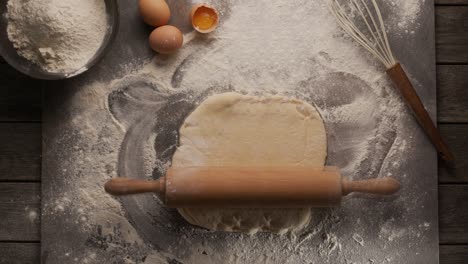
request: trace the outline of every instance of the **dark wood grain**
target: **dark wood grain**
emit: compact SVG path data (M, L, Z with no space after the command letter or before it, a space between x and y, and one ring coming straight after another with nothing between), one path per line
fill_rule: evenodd
M441 245L440 248L440 263L443 264L466 264L468 261L468 245Z
M0 241L38 241L40 238L40 183L0 183Z
M436 7L437 59L438 63L467 63L468 53L467 40L468 26L467 7L460 7L455 6L451 7ZM468 66L462 65L438 65L438 114L440 122L468 122ZM460 243L468 244L468 209L466 201L468 197L468 185L444 185L439 187L439 218L440 242L449 244ZM440 128L443 135L454 152L456 157L456 161L453 167L449 167L444 163L440 163L439 170L439 182L444 183L450 182L455 183L468 182L468 152L466 147L468 143L468 124L441 124ZM440 264L460 264L468 263L468 245L440 245ZM435 4L468 4L468 0L437 0Z
M449 146L454 153L455 157L455 163L447 165L445 162L439 162L439 183L468 183L468 124L440 124L439 127L443 136L448 143Z
M438 5L468 5L468 0L435 0L435 4Z
M45 85L45 82L33 79L18 72L10 66L0 57L0 121L41 121L41 109L42 89Z
M436 6L436 35L437 63L468 63L468 6Z
M36 181L40 180L41 158L41 124L37 123L0 123L0 181Z
M439 65L437 68L437 85L438 121L443 123L448 122L452 123L457 122L468 122L468 65Z
M439 188L439 238L441 244L468 244L468 185L441 185Z
M40 255L40 243L0 243L0 264L35 264L39 263Z

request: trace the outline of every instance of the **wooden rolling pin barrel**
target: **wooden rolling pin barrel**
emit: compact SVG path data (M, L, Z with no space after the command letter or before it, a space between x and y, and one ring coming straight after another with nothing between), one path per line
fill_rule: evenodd
M337 167L314 168L304 167L189 167L185 168L169 168L165 176L153 181L124 178L115 178L108 181L105 185L105 191L113 195L126 195L151 192L157 193L166 206L174 208L207 207L245 208L264 207L286 208L303 207L331 207L340 205L343 196L353 192L367 193L381 195L390 195L396 193L400 187L399 182L393 178L388 177L357 181L350 181L343 179Z

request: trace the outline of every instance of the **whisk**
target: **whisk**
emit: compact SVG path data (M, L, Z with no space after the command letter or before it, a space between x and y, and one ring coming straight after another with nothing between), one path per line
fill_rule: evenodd
M340 26L355 40L385 65L387 73L405 100L407 104L412 110L416 118L435 147L442 158L447 161L453 161L454 157L450 150L444 141L421 101L406 73L399 62L395 58L392 52L388 39L384 22L378 5L375 0L368 0L369 4L362 0L341 0L347 4L341 4L339 0L328 0L328 4L331 11Z

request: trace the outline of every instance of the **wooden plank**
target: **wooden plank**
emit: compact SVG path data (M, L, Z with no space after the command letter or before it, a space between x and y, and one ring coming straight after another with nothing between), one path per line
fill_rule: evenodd
M468 6L436 6L436 24L435 28L436 34L437 63L468 63Z
M40 180L41 171L41 124L37 123L0 123L0 181L25 181Z
M468 185L441 185L439 188L439 240L441 244L468 244Z
M437 78L438 96L437 100L438 108L438 122L449 122L453 123L458 122L468 122L468 65L439 65L437 68Z
M0 241L40 241L40 183L0 183Z
M34 79L26 76L15 70L10 66L0 57L0 121L41 121L41 110L42 90L46 83L46 82Z
M438 5L468 5L468 0L435 0L435 4Z
M466 264L468 259L468 245L441 245L440 248L440 264Z
M439 162L439 183L468 183L468 124L440 124L439 127L442 134L455 156L455 161L453 164L449 165L442 161Z
M40 243L0 243L0 264L33 264L40 263Z

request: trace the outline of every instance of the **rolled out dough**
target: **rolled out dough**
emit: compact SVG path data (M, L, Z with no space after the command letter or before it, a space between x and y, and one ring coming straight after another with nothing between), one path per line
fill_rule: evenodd
M325 129L321 117L313 106L304 102L279 96L263 97L248 96L235 93L225 93L212 96L203 102L185 121L180 130L180 145L174 155L172 163L172 167L199 166L233 166L238 165L279 166L283 165L302 166L324 166L327 150ZM258 208L254 209L206 208L181 208L179 212L189 223L213 230L232 231L251 233L266 231L270 232L281 233L302 228L309 222L311 215L311 208L279 209Z

